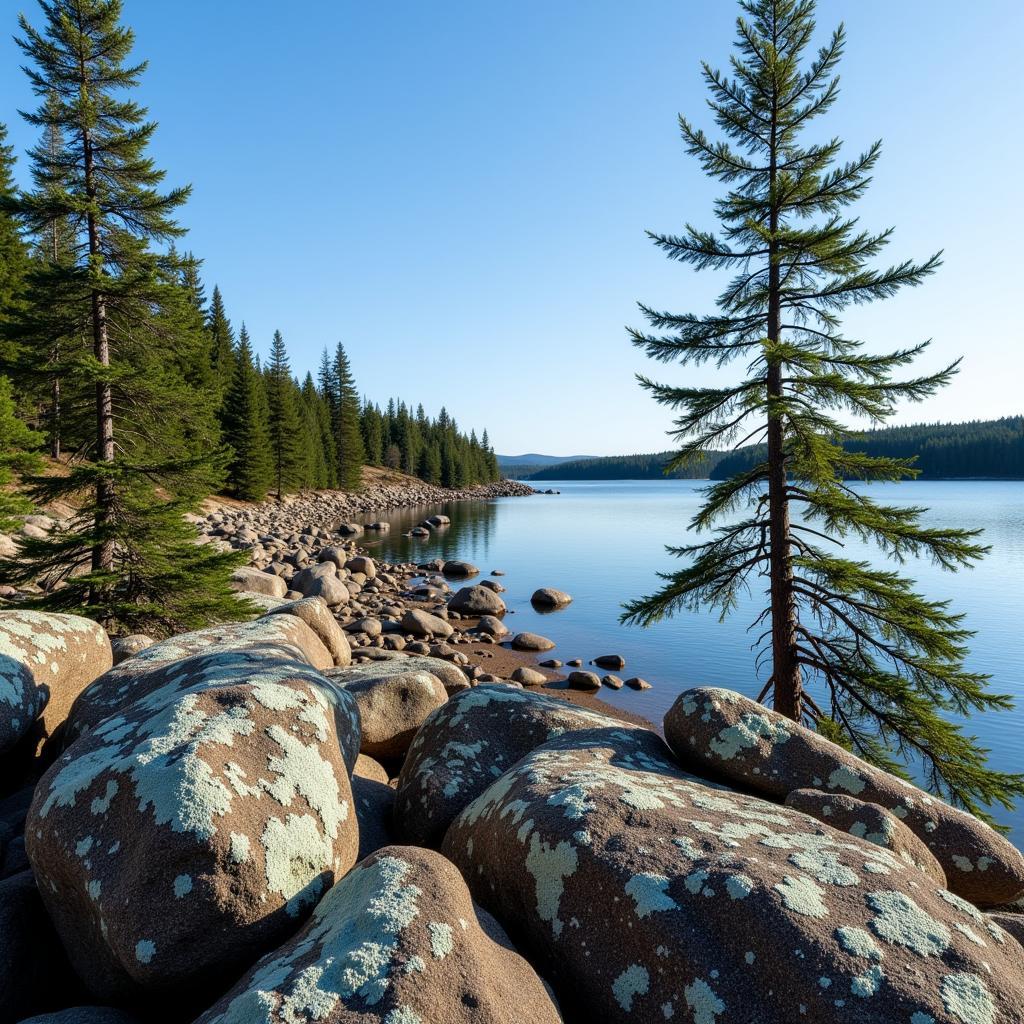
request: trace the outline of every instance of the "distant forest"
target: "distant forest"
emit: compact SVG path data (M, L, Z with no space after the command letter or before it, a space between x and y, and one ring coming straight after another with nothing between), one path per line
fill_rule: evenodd
M869 431L843 445L849 450L867 452L873 455L900 458L916 457L921 479L1024 479L1024 415L989 421L975 421L958 424L924 424ZM558 464L535 471L526 478L532 480L571 480L658 479L665 476L664 469L672 457L672 452L596 458ZM749 446L732 452L715 452L685 468L668 474L673 479L724 479L762 459L765 455L762 446Z

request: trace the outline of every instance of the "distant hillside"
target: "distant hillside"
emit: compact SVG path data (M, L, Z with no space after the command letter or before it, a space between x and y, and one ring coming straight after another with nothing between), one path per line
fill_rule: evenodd
M597 457L580 455L559 457L535 453L529 453L521 455L497 455L499 471L506 477L524 478L552 466L581 461L590 461Z
M921 479L1024 479L1024 415L989 421L974 421L958 424L925 424L870 431L846 443L847 449L896 458L916 457ZM572 460L538 469L526 478L533 480L636 479L660 479L672 452ZM714 452L700 463L670 474L670 478L699 478L724 479L762 459L765 453L761 446L751 446L731 452Z

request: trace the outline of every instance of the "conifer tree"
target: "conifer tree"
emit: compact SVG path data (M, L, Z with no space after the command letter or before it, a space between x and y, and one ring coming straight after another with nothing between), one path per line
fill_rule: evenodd
M268 432L273 475L273 484L278 501L282 500L285 493L302 486L305 460L305 454L303 450L301 425L295 387L283 338L280 331L275 331L269 363L265 374L268 408Z
M361 420L361 427L364 444L366 461L369 465L380 466L383 461L384 438L383 423L383 418L378 406L365 400Z
M760 699L771 697L777 710L847 744L865 758L896 772L906 763L921 765L932 790L973 811L1024 792L1024 777L987 769L983 750L949 717L1011 706L1009 697L988 692L986 678L963 667L970 633L945 602L926 599L894 568L879 569L841 553L844 536L875 542L893 565L919 555L951 571L972 565L985 550L970 530L926 527L919 522L924 509L883 504L846 481L889 481L915 475L911 462L843 449L851 429L836 417L842 412L877 423L891 417L897 402L923 400L949 381L957 366L903 380L896 375L926 349L926 343L876 356L841 331L840 315L847 306L885 298L920 283L939 266L940 256L873 269L892 231L866 232L844 211L864 194L881 149L877 142L853 160L840 162L841 141L802 142L803 131L833 105L838 93L836 68L845 44L842 26L809 58L804 55L814 31L815 0L743 0L730 76L704 64L711 109L725 139L717 142L680 117L683 141L708 174L730 186L715 206L722 228L718 234L688 226L681 235L650 234L668 257L694 266L734 271L714 314L672 314L640 306L655 333L632 332L633 342L658 361L724 366L739 357L748 368L746 379L720 387L674 387L640 379L656 400L678 412L673 435L683 441L675 465L731 443L765 441L763 461L709 488L692 525L712 538L668 551L688 561L654 595L626 605L625 621L647 625L682 608L718 607L724 615L735 608L739 595L762 581L769 601L756 622L761 656L771 669Z
M335 354L334 371L337 387L337 401L335 425L335 440L338 463L338 481L341 488L347 490L360 489L365 455L360 427L360 402L346 352L342 344L338 343Z
M259 374L255 368L248 334L244 324L240 329L233 378L225 399L224 412L224 437L231 453L228 470L228 480L233 494L243 500L260 502L265 498L273 476L270 455L270 439L264 411L263 385Z
M88 348L73 354L67 378L79 396L91 390L90 434L82 433L70 475L34 480L34 495L42 500L73 498L80 504L68 528L42 540L26 540L16 561L0 571L15 582L41 578L46 588L40 606L91 613L107 626L160 632L206 619L237 617L240 607L227 583L238 557L199 547L182 514L217 475L210 455L218 449L205 402L197 400L184 368L196 345L175 260L151 252L150 243L171 241L182 233L173 216L189 189L159 190L163 176L145 152L156 128L142 107L122 95L137 86L145 65L129 62L134 34L120 24L120 0L51 0L41 4L44 26L38 31L22 16L19 44L31 63L26 72L42 106L25 118L61 146L56 156L44 145L33 151L37 188L18 197L17 212L37 236L57 220L70 228L69 263L52 263L32 277L31 309L64 309L80 334L61 327L61 335L87 339ZM54 162L63 168L66 183L59 189L38 186ZM26 314L19 325L31 335L31 316Z
M215 285L213 291L207 318L206 325L209 336L209 359L221 397L225 394L234 376L234 357L235 351L233 331L225 309L222 296L219 287Z
M16 308L24 305L25 279L29 269L29 250L24 235L24 226L16 214L16 193L13 175L15 159L12 146L6 144L7 126L0 122L0 326L13 316Z

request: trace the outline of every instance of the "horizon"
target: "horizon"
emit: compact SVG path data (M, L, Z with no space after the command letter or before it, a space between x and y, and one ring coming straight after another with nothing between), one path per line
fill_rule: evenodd
M720 277L669 263L644 236L644 229L674 231L685 221L712 228L711 203L720 190L685 153L674 121L680 111L710 130L698 60L724 67L731 50L735 7L703 0L684 11L664 0L651 3L642 20L609 1L552 11L533 1L510 11L459 4L428 12L408 3L381 9L326 8L315 11L322 29L311 36L306 21L252 17L253 4L183 1L172 8L127 0L123 17L136 31L135 57L150 61L137 96L159 124L151 150L169 185L191 182L195 190L180 219L190 233L179 245L202 258L207 294L218 284L235 330L245 321L257 352L265 357L274 329L282 330L296 375L315 371L322 346L345 342L360 392L381 405L391 397L419 400L436 416L454 367L460 375L459 395L444 397L458 423L488 432L496 451L611 454L669 450L670 417L639 389L621 384L638 372L699 385L728 378L729 370L656 368L627 342L624 326L640 322L636 301L677 312L710 312ZM858 210L866 227L896 226L886 262L945 249L944 268L922 287L845 319L873 352L934 337L933 347L916 366L929 371L964 354L962 371L945 392L924 404L901 408L892 425L994 418L1018 414L1017 381L1024 376L1022 332L1009 306L992 301L1015 287L1011 240L1024 223L1020 205L1005 205L987 170L1013 166L1024 144L1002 132L1015 116L1011 48L1024 23L1024 9L999 0L947 32L954 7L944 0L921 17L910 8L844 10L849 39L842 65L843 91L825 129L845 139L844 157L881 137L885 146L875 180ZM20 183L27 183L26 149L36 136L13 111L36 106L9 30L0 70ZM984 61L986 100L981 106L962 85ZM499 390L546 406L544 416L522 415L522 402L494 400ZM948 146L950 125L969 124L970 139ZM827 7L819 12L819 36L839 19ZM272 46L279 74L264 73ZM37 24L38 7L25 3L20 8Z

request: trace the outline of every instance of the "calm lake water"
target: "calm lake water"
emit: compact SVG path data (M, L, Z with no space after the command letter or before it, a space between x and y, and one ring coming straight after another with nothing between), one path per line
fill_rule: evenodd
M562 494L458 503L381 514L392 524L392 534L376 542L368 533L364 542L389 561L424 561L436 557L465 558L484 570L503 569L510 629L541 632L559 645L552 655L567 660L620 652L628 661L624 676L640 675L655 686L646 692L602 690L601 698L658 722L680 692L695 685L721 685L755 697L760 690L747 629L761 603L753 597L724 623L713 613L685 613L648 629L619 625L620 603L656 589L655 573L677 565L663 547L688 541L687 525L701 501L701 481L597 481L544 483ZM1024 771L1024 482L954 481L872 485L887 503L928 506L925 523L938 526L981 527L992 552L976 569L952 575L925 563L912 563L904 569L930 598L950 598L975 632L969 666L992 676L992 687L1017 699L1015 712L978 715L969 728L991 752L990 764L1003 770ZM563 611L541 614L532 608L529 595L544 585L568 591L575 601ZM450 527L423 540L402 537L402 533L433 512L444 512L453 519ZM1013 841L1024 846L1024 804L1011 814L997 808L997 818L1013 827ZM846 546L850 557L879 558L855 542Z

